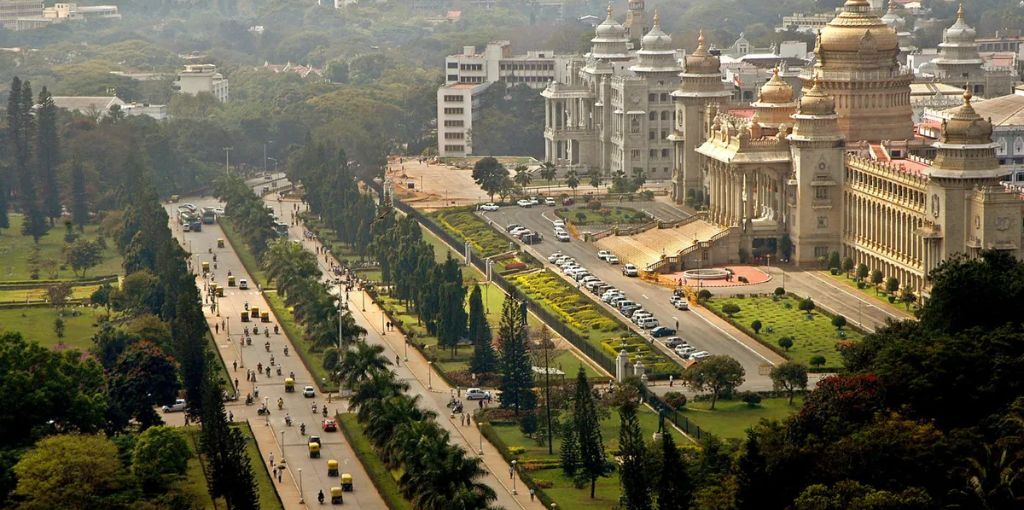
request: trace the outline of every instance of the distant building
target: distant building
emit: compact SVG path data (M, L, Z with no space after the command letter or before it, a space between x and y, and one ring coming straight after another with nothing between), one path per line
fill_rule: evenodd
M1012 93L1015 82L1011 68L995 68L986 66L979 53L975 29L966 24L964 17L964 11L962 3L957 14L957 21L943 32L943 42L939 44L940 54L932 63L935 67L935 78L943 83L963 88L969 84L974 95L986 97L993 97Z
M782 32L787 31L791 29L797 32L814 33L823 28L829 23L834 16L832 13L815 13L809 14L799 13L795 13L789 16L784 16L781 24L775 31Z
M542 89L556 77L556 61L553 51L532 51L522 55L512 55L510 41L496 41L488 44L479 54L474 46L465 46L461 54L449 55L445 60L445 84L437 90L437 118L438 150L439 156L463 156L472 154L472 130L473 115L480 107L479 96L490 84L500 82L507 86L523 84L534 89Z
M167 105L155 105L135 103L127 103L115 96L53 96L54 105L60 108L75 112L98 119L108 116L115 107L119 108L125 116L136 116L145 115L160 121L168 118Z
M49 19L57 21L74 20L103 19L121 19L121 16L116 5L100 5L80 6L76 3L55 3L53 7L48 7L43 10L43 17Z
M305 66L297 64L293 64L289 62L283 65L277 64L270 64L266 61L263 66L255 68L272 72L276 74L285 73L295 74L305 79L324 81L324 68L317 68L310 66Z
M183 71L179 72L173 88L184 94L195 95L203 92L211 94L222 102L229 102L229 89L228 80L216 70L216 66L212 64L191 64L185 66Z
M42 1L32 0L0 0L0 26L9 30L23 30L36 27L31 26L41 21L44 25L50 23L42 19L43 11L43 5Z

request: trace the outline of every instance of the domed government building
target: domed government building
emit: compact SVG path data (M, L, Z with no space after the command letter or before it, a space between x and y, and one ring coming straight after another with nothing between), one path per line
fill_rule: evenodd
M796 88L775 74L761 87L758 99L749 105L730 105L731 93L722 83L719 59L701 35L695 50L681 59L682 69L676 69L670 40L656 21L635 55L628 52L623 29L611 16L598 27L592 50L574 74L572 83L554 83L544 91L547 107L546 137L549 160L613 172L634 167L632 158L660 158L664 146L669 148L673 200L702 210L688 222L704 224L682 248L643 263L648 270L662 271L735 262L745 258L779 258L785 246L791 246L789 257L797 266L814 266L834 252L898 279L901 285L928 293L927 273L957 252L975 256L983 250L1004 250L1021 257L1023 200L1002 184L1008 172L997 161L992 122L976 113L970 87L964 91L963 105L951 111L941 123L914 125L911 99L912 72L900 66L897 32L883 21L867 0L847 0L837 15L817 35L813 64L804 68ZM947 30L945 73L965 74L966 51L975 32L964 22L962 9L955 24ZM643 143L630 144L633 135ZM662 100L668 91L671 103Z

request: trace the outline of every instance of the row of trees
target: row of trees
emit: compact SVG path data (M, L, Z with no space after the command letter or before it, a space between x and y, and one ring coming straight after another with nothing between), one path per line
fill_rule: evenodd
M839 252L832 252L827 259L818 262L826 265L833 274L844 273L849 279L852 273L859 288L864 288L869 282L878 292L884 281L884 290L890 297L890 303L898 300L908 306L917 301L917 297L912 288L906 285L900 286L899 280L893 276L886 278L880 269L870 270L865 263L855 264L851 257L840 258Z

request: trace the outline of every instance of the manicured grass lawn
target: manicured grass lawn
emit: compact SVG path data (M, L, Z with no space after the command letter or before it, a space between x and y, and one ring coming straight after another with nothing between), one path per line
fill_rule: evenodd
M263 294L282 327L315 379L316 383L322 392L334 392L338 390L338 386L330 381L328 372L323 366L323 352L313 352L306 341L303 327L296 323L291 310L274 290L265 290Z
M38 269L38 279L57 279L72 280L78 278L69 266L62 268L64 257L63 253L65 228L60 222L40 239L38 246L34 244L32 237L20 235L24 216L20 214L9 214L11 228L0 231L0 281L26 281L32 279L33 268ZM86 271L86 277L120 274L122 270L122 261L114 246L113 240L107 239L107 248L103 250L100 264ZM84 239L97 240L99 225L87 225L83 235Z
M224 233L225 237L238 256L246 270L254 280L254 283L257 283L266 290L268 279L257 259L239 233L235 231L233 224L227 217L218 222Z
M40 303L48 301L47 287L53 284L40 284L40 287L27 288L5 289L0 290L0 303ZM71 288L72 292L69 300L79 300L88 299L91 295L99 286L99 284L76 285Z
M338 420L341 430L352 447L361 463L371 478L374 486L390 510L412 510L413 506L401 493L396 480L396 476L384 464L365 435L362 425L358 423L354 414L350 413L338 414Z
M213 509L217 508L210 494L207 480L200 462L198 449L199 435L199 428L190 427L181 430L185 436L186 442L189 446L193 456L188 462L187 469L183 478L175 482L174 486L180 492L191 495L199 502L204 509ZM218 503L223 504L223 500Z
M790 296L786 296L776 301L769 297L717 297L707 302L706 306L756 338L763 343L779 351L778 339L784 336L793 336L794 344L784 355L791 359L808 365L811 358L817 355L825 356L826 362L822 369L833 370L841 367L842 361L836 346L837 341L858 341L862 339L862 334L850 326L845 327L846 339L840 338L831 323L831 318L815 308L809 319L806 313L798 309L799 300ZM740 306L740 312L728 319L722 311L722 307L730 303ZM761 332L755 335L749 325L755 320L760 320L762 324Z
M680 413L703 429L723 439L734 438L744 438L746 429L758 423L762 419L783 419L799 411L803 401L802 397L796 396L791 407L786 398L764 398L758 407L751 407L739 400L718 401L714 411L709 410L710 406L710 401L691 401Z
M553 454L549 454L546 441L540 442L536 439L524 436L517 425L506 422L489 424L504 445L510 448L521 447L526 451L517 456L519 463L527 469L530 477L537 481L553 482L553 486L542 490L558 504L559 508L614 508L617 503L620 492L618 473L613 473L608 477L597 479L595 499L589 499L589 484L582 488L576 489L572 480L565 477L559 468L548 468L531 470L531 462L557 460L559 456L561 441L557 436L553 441ZM617 451L620 420L616 409L610 409L607 417L601 421L601 430L606 452ZM644 438L650 442L657 429L658 415L647 407L640 407L638 415ZM692 443L666 423L669 431L674 435L677 445L684 448Z
M612 316L578 290L549 270L542 270L510 276L509 281L515 285L527 296L533 300L591 344L604 356L610 360L623 348L628 352L631 362L642 361L652 375L678 374L681 367L665 356L651 348L649 344L629 331L617 318Z
M438 224L457 239L464 242L468 240L476 253L484 257L488 257L509 251L509 239L494 229L484 220L466 208L440 210L431 215Z
M231 424L240 431L246 440L246 451L249 457L252 471L257 484L257 490L259 497L259 509L264 510L283 510L283 506L277 496L273 481L263 462L249 426L244 423ZM185 480L179 482L185 490L198 496L205 509L224 508L225 503L222 498L218 498L216 504L210 499L207 483L198 455L198 447L200 439L200 429L195 426L182 429L187 436L187 442L196 456L190 460Z
M105 309L82 306L70 306L62 308L34 307L0 308L0 331L19 332L28 341L34 341L46 347L52 347L58 344L58 339L54 331L53 325L60 312L65 323L65 335L62 342L69 347L84 351L92 346L91 338L99 328L99 318L107 313Z
M908 314L912 314L914 309L914 305L908 310L905 306L898 301L894 303L889 303L887 295L884 291L884 282L878 286L878 293L870 283L863 289L858 289L855 279L846 277L845 274L833 275L828 271L821 271L818 273L825 277L842 284L853 291L855 291L872 298L880 303L889 309Z
M605 206L598 210L590 209L585 204L571 208L561 207L555 210L558 216L575 225L581 226L592 225L635 224L651 221L647 215L635 209L618 206Z

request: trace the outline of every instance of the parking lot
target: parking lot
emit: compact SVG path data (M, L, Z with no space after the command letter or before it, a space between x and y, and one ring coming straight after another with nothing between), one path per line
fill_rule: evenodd
M636 278L622 275L623 264L611 264L598 258L598 249L593 245L574 238L564 243L555 239L555 223L558 219L552 206L537 205L529 207L511 206L502 207L495 211L480 211L481 216L491 222L498 229L505 233L507 225L516 224L543 235L543 239L535 244L522 246L560 275L565 275L561 269L548 262L548 257L557 252L571 257L592 276L621 291L627 299L636 303L658 320L659 324L676 330L676 336L689 343L696 351L727 355L739 361L746 371L746 379L742 389L759 390L771 389L772 384L767 374L770 365L781 361L781 357L770 352L763 353L748 346L711 317L705 317L699 312L677 309L670 301L673 295L672 289L654 285ZM609 304L602 302L600 297L583 289L585 293L650 339L651 333L638 327ZM683 364L683 359L660 341L654 341L657 348ZM568 276L563 277L580 284Z

